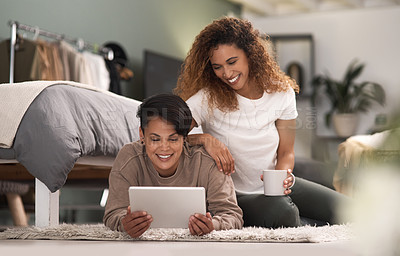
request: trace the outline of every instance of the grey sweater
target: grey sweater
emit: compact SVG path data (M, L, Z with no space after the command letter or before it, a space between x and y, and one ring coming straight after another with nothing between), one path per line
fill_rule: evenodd
M175 173L169 177L160 177L154 167L150 160L146 154L144 146L138 142L134 142L124 146L118 154L111 171L109 178L109 194L105 210L105 214L103 220L104 224L113 230L124 231L121 221L126 214L129 201L128 190L130 186L157 186L204 187L206 191L206 201L207 209L213 217L212 220L215 230L234 229L240 229L243 225L243 215L242 211L237 204L235 191L232 179L218 170L214 160L207 153L202 146L190 146L185 143L178 167Z

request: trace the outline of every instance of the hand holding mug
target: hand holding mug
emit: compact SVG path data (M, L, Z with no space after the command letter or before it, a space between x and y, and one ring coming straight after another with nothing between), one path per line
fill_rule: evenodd
M261 178L264 182L264 194L268 196L280 196L287 195L291 193L291 189L290 189L295 183L295 178L293 174L291 169L287 169L289 170L263 170L263 174L262 174Z
M294 174L293 174L291 169L288 169L287 172L287 177L284 181L285 192L284 190L285 195L287 195L291 193L291 188L294 186L295 182L295 178Z

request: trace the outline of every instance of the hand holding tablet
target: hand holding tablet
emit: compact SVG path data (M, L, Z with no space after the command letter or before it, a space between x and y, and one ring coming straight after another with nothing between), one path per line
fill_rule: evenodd
M206 216L206 210L205 189L202 187L155 187L131 186L129 189L130 207L132 212L140 211L141 212L145 212L149 215L151 215L152 221L149 228L188 228L190 216L197 214ZM146 221L146 216L141 214L135 222L142 223ZM144 227L147 226L143 224Z

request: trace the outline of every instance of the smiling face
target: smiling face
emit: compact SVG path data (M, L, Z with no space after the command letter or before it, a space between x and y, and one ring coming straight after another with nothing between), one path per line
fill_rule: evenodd
M178 166L180 157L183 150L184 136L177 134L174 126L160 117L156 117L150 120L147 125L144 129L144 135L141 129L140 130L141 137L144 137L146 152L152 163L157 172L163 177L172 176L175 172Z
M213 69L216 76L242 96L251 98L253 93L251 89L250 81L249 76L249 68L248 59L244 51L240 49L235 45L228 45L224 44L216 47L212 52L210 57L210 61Z

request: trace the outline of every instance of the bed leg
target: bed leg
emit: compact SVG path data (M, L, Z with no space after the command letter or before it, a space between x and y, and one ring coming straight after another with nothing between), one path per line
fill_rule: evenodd
M59 191L51 193L44 183L37 179L35 179L35 190L36 194L35 199L35 225L39 227L54 226L59 224Z

